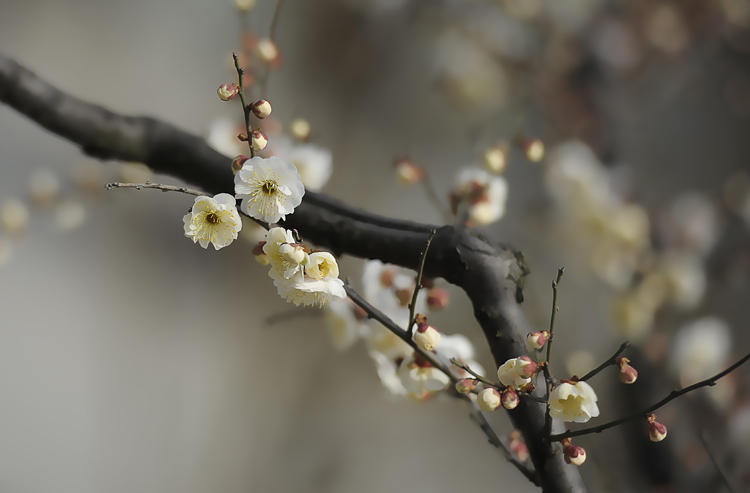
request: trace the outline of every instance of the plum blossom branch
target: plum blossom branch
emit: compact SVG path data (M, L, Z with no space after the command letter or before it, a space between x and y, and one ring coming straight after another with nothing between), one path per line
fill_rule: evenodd
M629 421L643 418L648 414L681 396L700 388L715 385L717 381L733 371L749 360L750 360L750 352L734 364L723 371L711 377L679 390L674 390L667 396L663 399L649 407L625 417L597 426L575 431L568 430L566 433L550 435L550 441L560 441L566 438L585 435L595 433L599 433L605 430Z
M581 381L585 381L591 378L607 367L616 364L616 360L618 356L628 348L630 347L630 343L627 341L622 343L616 352L611 357L596 368L592 370L586 374L582 377L577 380Z
M417 273L416 282L411 301L409 305L409 324L405 331L410 335L412 334L415 321L415 311L418 295L421 289L421 284L424 270L425 262L429 248L436 231L435 229L430 231L424 251L421 256L419 269Z
M556 318L558 310L557 302L558 294L558 287L564 274L564 267L559 267L557 277L552 283L553 296L550 322L549 335L547 346L546 359L542 367L543 372L546 384L546 391L545 400L546 404L545 425L544 437L550 437L552 428L552 419L549 404L549 400L553 385L553 380L549 368Z
M250 135L252 132L252 127L250 121L250 109L246 102L244 91L244 68L240 67L238 54L234 51L233 55L234 65L238 75L239 85L239 91L238 93L240 97L245 124L245 128L248 146L250 151L250 156L254 157L255 153L252 144Z
M132 188L138 190L143 188L150 189L158 189L164 191L164 192L173 191L195 196L207 196L212 197L212 194L184 187L180 187L155 183L148 181L144 183L129 183L113 182L105 185L105 190L112 190L116 188Z

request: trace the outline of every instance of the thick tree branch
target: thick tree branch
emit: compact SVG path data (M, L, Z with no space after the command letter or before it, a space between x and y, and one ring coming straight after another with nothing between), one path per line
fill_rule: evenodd
M305 238L338 254L346 254L388 262L417 270L421 253L432 229L436 229L424 270L426 277L442 277L463 289L472 301L475 316L481 326L497 365L527 352L522 342L529 328L517 302L522 299L519 285L528 271L521 255L508 246L489 242L464 229L457 229L450 226L438 227L382 217L346 205L336 200L307 191L302 203L282 225L290 229L297 229ZM233 192L233 179L229 160L209 147L203 140L153 118L123 116L63 93L10 59L0 56L0 100L47 129L81 147L83 152L96 158L143 162L159 173L170 174L211 193ZM586 492L577 468L565 464L557 444L546 444L543 435L545 410L543 405L527 400L508 413L517 429L523 434L544 492Z

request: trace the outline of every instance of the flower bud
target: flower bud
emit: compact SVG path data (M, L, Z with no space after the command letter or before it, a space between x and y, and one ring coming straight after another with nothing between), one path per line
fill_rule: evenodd
M569 439L563 442L563 449L564 459L566 463L574 465L579 466L585 462L586 458L586 451L582 447L573 445L571 444Z
M542 160L544 156L545 150L543 142L539 139L521 139L519 143L527 157L530 161L534 162L538 162Z
M405 288L395 290L395 294L399 302L400 306L407 307L411 301L414 292L413 289Z
M474 379L468 378L464 378L466 379L461 379L456 382L455 387L457 391L462 394L468 394L477 387L478 381Z
M269 101L262 99L255 102L251 105L251 109L253 113L257 118L262 119L268 117L271 113L272 109Z
M428 308L432 311L440 311L448 305L450 300L448 292L444 288L436 287L429 290L427 294L427 304Z
M503 406L507 409L513 409L518 406L520 400L516 392L513 387L507 387L503 391L501 395L501 401Z
M261 151L265 149L268 143L268 139L266 135L258 127L258 129L252 131L250 138L251 140L251 146L254 151Z
M395 163L395 167L396 177L399 183L406 186L411 186L421 181L425 177L425 172L418 166L405 158L400 158Z
M536 373L537 367L537 363L532 360L529 356L524 355L518 358L517 366L519 369L521 374L527 377L531 377Z
M623 357L616 360L616 364L620 366L620 371L619 378L622 383L627 384L631 384L635 382L638 376L638 372L633 367L629 365L629 359Z
M279 248L279 252L284 258L284 259L293 264L304 264L307 257L305 250L301 245L284 243Z
M254 256L256 261L260 264L264 266L270 263L264 251L264 246L266 243L266 241L261 241L253 248L252 252Z
M477 397L477 403L480 409L486 412L491 412L497 409L501 404L501 395L496 389L492 388L486 388L479 393Z
M651 414L647 417L648 421L649 439L654 442L659 442L666 438L667 434L667 427L659 422L655 421L656 417L654 414Z
M290 126L291 131L293 135L297 138L301 140L306 140L309 136L311 131L311 127L308 121L304 119L300 118L295 118L292 122Z
M231 166L232 171L235 176L242 168L244 164L249 158L243 155L239 155L232 161Z
M508 149L506 144L500 144L485 151L484 156L484 163L487 170L495 174L502 174L506 169L508 162Z
M388 288L392 286L395 277L395 273L391 270L384 269L381 274L380 278L380 282L382 286Z
M276 61L279 56L278 48L274 42L267 38L263 38L265 39L260 40L257 46L258 53L261 59L266 62L269 63Z
M529 452L528 447L521 437L521 433L515 430L511 433L510 438L509 449L521 462L526 461L529 457Z
M537 350L542 348L546 342L549 336L549 332L545 330L540 332L531 332L527 334L527 344L532 350Z
M235 98L239 92L239 87L232 83L228 84L223 84L219 87L217 91L218 95L222 101L227 101L231 100Z
M414 340L420 349L428 352L434 350L437 346L440 340L441 336L440 332L434 327L426 323L419 323L414 336Z

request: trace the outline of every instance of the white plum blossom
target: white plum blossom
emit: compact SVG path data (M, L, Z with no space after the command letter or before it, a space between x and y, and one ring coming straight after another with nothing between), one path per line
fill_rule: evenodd
M370 351L368 353L375 363L377 373L383 385L391 394L405 396L408 392L404 386L401 379L398 374L398 368L395 362L384 354L377 351Z
M416 273L414 271L390 264L385 264L377 260L372 260L365 263L362 279L363 287L363 295L365 299L389 317L398 325L405 328L409 321L409 314L408 303L411 299L411 295L415 286ZM424 313L426 309L425 298L420 291L415 308L415 313ZM398 295L403 292L408 294L406 303L402 302ZM372 321L373 326L379 326L378 322Z
M550 414L552 418L559 418L567 422L573 422L584 423L599 415L599 410L596 403L598 399L596 394L592 387L583 381L575 382L564 381L552 390L549 400L550 406Z
M297 306L302 305L306 306L311 305L323 306L331 301L335 298L345 298L346 294L343 281L337 278L318 280L307 277L302 281L296 281L292 279L278 279L273 282L277 287L279 295L288 302L292 302Z
M504 364L500 366L497 373L499 381L504 385L519 388L531 382L531 377L536 369L536 365L528 356L508 359Z
M332 173L332 154L328 149L312 144L295 144L287 137L280 137L274 139L268 148L272 155L294 164L306 189L313 191L319 191L328 181Z
M325 306L325 319L331 339L335 348L340 351L344 351L353 345L363 334L367 330L367 326L358 320L354 312L354 305L350 300L337 298ZM395 375L395 365L393 370Z
M300 204L305 191L299 176L294 165L276 157L262 158L257 156L245 162L242 168L235 176L235 191L237 199L242 199L241 207L243 212L254 218L270 224L286 218Z
M240 216L235 205L235 198L228 194L223 193L213 197L203 196L197 197L191 211L183 217L185 236L200 244L203 248L207 248L209 243L213 244L214 248L218 250L228 245L237 238L242 226Z
M473 169L469 168L461 171L458 176L457 181L458 192L456 196L462 199L468 206L468 219L475 225L488 225L501 219L505 214L508 195L508 182L502 177L492 175L481 169Z
M441 390L447 387L450 382L450 378L441 371L433 366L428 362L411 355L404 360L399 367L398 374L406 390L420 396L427 391L432 392Z
M290 268L295 270L290 275L296 274L296 266L291 264L281 250L282 245L287 244L291 244L295 242L292 232L280 227L269 229L264 238L266 242L263 246L263 251L271 266L269 272L269 276L273 279L285 278Z
M722 370L731 349L731 333L728 325L721 319L714 317L705 317L694 321L681 328L677 333L672 346L671 363L672 369L679 377L681 384L689 385L717 373Z

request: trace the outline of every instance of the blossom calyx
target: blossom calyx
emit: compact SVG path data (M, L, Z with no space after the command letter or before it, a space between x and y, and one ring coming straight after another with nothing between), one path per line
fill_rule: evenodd
M461 379L456 382L455 387L457 391L462 394L468 394L472 392L476 388L478 381L474 379L468 378L464 378L466 379Z
M227 84L223 84L218 88L217 93L219 97L222 101L228 101L234 99L239 93L239 87L232 83Z
M269 101L262 99L255 102L251 104L251 110L256 117L260 119L264 119L270 115L272 111L271 105Z
M636 369L629 365L629 359L622 357L617 359L616 360L616 364L620 367L620 371L619 378L621 382L626 384L630 384L634 383L637 379L638 373Z
M251 148L255 151L262 151L267 147L268 141L266 134L262 132L260 128L259 128L252 131L249 138L251 142Z
M501 404L501 395L496 389L492 388L486 388L480 392L477 397L477 403L480 409L486 412L491 412L496 410Z
M570 439L565 439L563 442L563 449L564 459L566 463L574 465L579 466L585 462L586 458L586 453L585 449L579 446L572 445Z
M526 338L528 347L531 349L536 350L541 349L547 341L549 337L549 332L545 330L540 332L537 331L528 333Z
M448 292L444 288L438 287L434 287L429 290L427 294L427 304L428 308L432 311L439 311L445 308L449 304L450 298Z
M653 413L647 416L648 423L649 437L651 441L655 442L659 442L666 438L667 434L667 427L664 425L656 421L656 417Z
M424 351L433 351L437 346L440 341L441 335L439 331L434 327L426 323L419 323L414 334L414 340L419 347Z
M501 402L503 407L507 409L513 409L517 407L520 401L519 397L514 388L509 386L501 392Z

